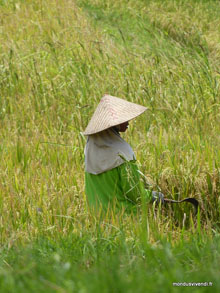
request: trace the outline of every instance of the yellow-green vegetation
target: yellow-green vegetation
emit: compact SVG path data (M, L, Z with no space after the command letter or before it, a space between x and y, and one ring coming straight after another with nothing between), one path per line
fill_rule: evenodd
M219 268L220 255L219 251L220 181L220 91L219 87L220 77L220 2L216 0L117 0L62 0L0 0L0 179L0 292L147 292L186 291L185 287L173 287L171 282L214 282L212 287L194 287L195 292L220 291ZM169 198L180 199L191 196L199 200L201 209L195 218L192 208L187 205L160 208L142 206L138 215L111 214L101 219L88 213L84 189L84 148L86 139L82 134L99 100L105 93L147 106L149 110L131 123L125 137L137 155L139 168L156 190L160 190Z

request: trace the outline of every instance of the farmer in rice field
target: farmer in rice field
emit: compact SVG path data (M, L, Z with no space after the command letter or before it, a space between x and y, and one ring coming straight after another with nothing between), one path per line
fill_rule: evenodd
M101 206L105 209L112 207L120 208L123 207L130 210L134 208L137 204L141 202L141 198L147 202L156 200L163 201L163 194L158 192L152 192L145 189L143 183L140 179L140 174L137 167L135 155L130 145L121 138L120 133L127 130L129 121L143 113L148 108L113 96L105 95L101 100L96 109L83 135L88 136L85 151L85 189L88 203L90 208L96 209Z

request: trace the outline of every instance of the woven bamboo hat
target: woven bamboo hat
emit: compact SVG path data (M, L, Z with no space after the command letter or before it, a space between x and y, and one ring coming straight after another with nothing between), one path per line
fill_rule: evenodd
M130 120L138 116L144 112L147 108L143 106L112 96L108 95L104 95L97 107L90 121L83 134L86 135L91 135L102 131Z

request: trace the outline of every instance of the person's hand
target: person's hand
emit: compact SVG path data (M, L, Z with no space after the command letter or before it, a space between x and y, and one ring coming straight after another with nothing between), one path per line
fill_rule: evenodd
M156 204L159 204L161 201L161 204L164 204L164 194L160 192L154 191L152 191L152 203L156 202Z

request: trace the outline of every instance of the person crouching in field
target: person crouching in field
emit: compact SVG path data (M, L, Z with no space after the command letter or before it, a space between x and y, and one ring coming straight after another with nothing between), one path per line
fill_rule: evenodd
M101 207L105 210L112 208L130 210L135 209L138 204L142 202L151 202L155 200L163 202L163 194L158 192L152 192L144 188L144 184L141 180L136 161L135 155L130 145L121 138L120 133L126 131L130 120L142 114L147 108L110 95L105 95L101 100L96 109L83 135L88 136L85 148L85 190L89 207L96 210Z

